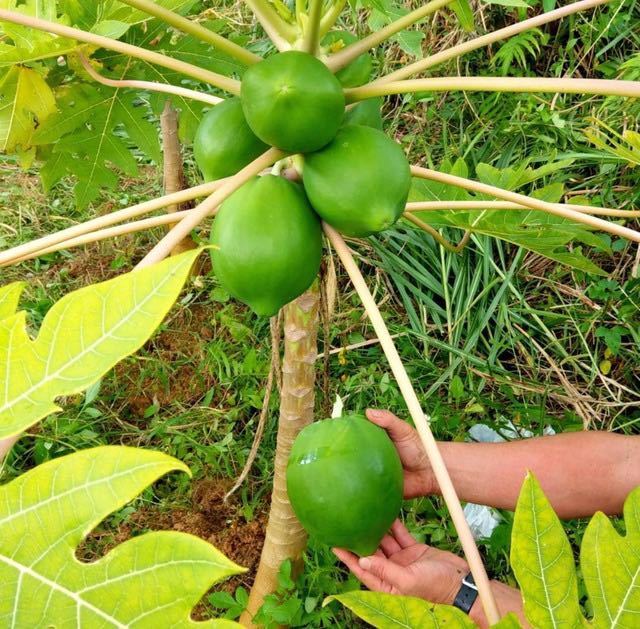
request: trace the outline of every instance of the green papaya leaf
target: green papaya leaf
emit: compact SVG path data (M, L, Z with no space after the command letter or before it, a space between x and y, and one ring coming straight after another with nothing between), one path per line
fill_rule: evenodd
M435 228L452 227L487 235L509 242L562 263L594 274L605 275L604 271L582 253L580 245L569 249L568 245L576 242L607 249L599 235L570 220L534 210L443 210L419 212L414 215ZM538 180L557 169L569 165L572 161L566 160L534 169L524 166L517 169L506 169L500 170L485 164L477 165L478 178L484 183L511 190ZM483 195L473 195L457 187L421 179L414 179L409 201L454 201L491 200ZM530 195L551 202L558 202L564 191L563 185L555 183L535 191ZM453 164L446 162L441 165L440 171L468 178L468 169L462 159Z
M336 599L359 617L378 629L435 629L447 624L458 629L475 628L476 624L465 614L460 610L452 606L430 603L420 598L403 596L367 591L354 591L329 597L325 600L324 605Z
M24 287L23 282L16 282L0 288L0 321L13 315L14 315L17 309L20 296Z
M640 488L637 488L628 496L624 506L624 521L627 535L620 535L606 516L602 513L597 513L589 523L582 542L580 562L583 576L593 611L593 627L611 629L636 626L640 613Z
M561 523L533 475L528 473L520 493L516 507L512 534L511 565L522 592L525 614L533 627L556 627L577 628L583 626L584 620L580 610L576 574L572 550Z
M222 620L201 624L190 620L191 610L213 583L244 571L204 540L180 532L155 532L136 537L120 545L96 562L84 564L75 557L77 546L99 522L134 498L145 488L161 476L174 470L189 471L182 463L162 453L126 447L102 447L81 451L46 463L0 488L0 581L2 588L0 599L0 625L4 627L179 627L202 626L225 628L240 627L235 623Z
M27 334L25 312L19 312L0 321L0 439L18 434L45 416L61 409L53 401L58 397L81 392L95 382L119 361L139 349L155 330L175 301L199 252L194 250L166 260L159 264L72 292L55 304L46 315L36 340L32 340Z

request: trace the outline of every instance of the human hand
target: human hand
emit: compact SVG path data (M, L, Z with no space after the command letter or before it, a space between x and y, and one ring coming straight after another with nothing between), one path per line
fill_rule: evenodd
M417 431L407 423L398 418L389 411L368 409L365 414L371 422L386 430L398 451L403 466L404 476L404 497L408 499L436 493L438 488L425 451Z
M465 560L452 553L439 550L417 542L401 522L397 519L392 526L389 534L382 539L379 548L373 556L360 558L348 551L341 549L332 549L335 554L367 588L373 591L419 597L434 603L452 604L461 585L462 579L468 572L468 566Z

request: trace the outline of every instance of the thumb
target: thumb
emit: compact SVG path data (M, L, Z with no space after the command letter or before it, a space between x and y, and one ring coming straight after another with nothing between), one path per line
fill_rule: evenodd
M374 555L372 556L360 558L358 562L360 567L373 575L390 586L399 593L401 593L406 590L410 576L408 568L402 566L394 562L383 556Z

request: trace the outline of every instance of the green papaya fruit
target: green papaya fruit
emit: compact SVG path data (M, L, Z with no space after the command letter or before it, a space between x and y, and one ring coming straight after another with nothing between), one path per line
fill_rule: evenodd
M272 316L283 306L302 294L313 282L319 271L322 251L322 235L320 222L310 206L301 186L281 177L267 175L252 179L242 186L223 203L213 223L211 241L214 246L211 254L214 270L222 286L232 295L249 306L259 315Z
M338 80L321 61L308 53L297 51L286 51L272 56L252 66L245 72L241 86L241 100L246 119L253 132L262 140L270 145L292 153L302 153L316 150L327 144L335 135L343 119L345 102L342 88Z
M345 235L359 237L370 235L382 231L395 223L403 212L411 183L410 166L400 145L378 130L360 125L347 125L342 127L332 142L321 150L305 156L303 171L303 183L312 206L324 220Z
M383 122L381 109L383 104L383 97L375 97L358 103L355 107L347 110L345 116L343 125L358 125L367 126L383 131Z
M233 175L268 149L268 145L262 142L251 130L245 119L242 109L242 104L238 98L232 98L217 105L204 115L197 130L194 141L194 154L196 162L207 182Z
M310 424L300 432L293 444L287 468L287 491L293 510L307 532L321 542L330 546L345 548L362 556L371 555L400 512L403 494L403 468L395 447L385 431L359 414L335 419L328 419Z
M366 83L370 80L373 69L373 61L371 56L367 53L363 53L352 62L334 74L344 88L350 88L360 86ZM349 45L358 41L357 37L351 33L346 31L334 31L327 34L322 41L322 46L328 54L335 53Z

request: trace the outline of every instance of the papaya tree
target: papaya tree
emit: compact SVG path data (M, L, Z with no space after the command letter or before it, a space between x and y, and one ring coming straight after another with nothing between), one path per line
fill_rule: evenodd
M210 249L216 275L227 291L262 316L274 316L282 309L284 345L280 410L271 507L262 557L243 623L249 627L266 594L275 591L278 568L286 558L298 563L307 538L290 505L284 475L294 437L313 420L315 363L320 290L317 281L323 244L339 258L362 302L422 440L478 587L487 618L493 623L500 620L483 565L423 409L377 305L344 237L362 238L388 229L401 220L414 224L448 250L461 251L475 233L486 233L573 266L593 268L573 243L594 244L594 230L639 243L640 233L626 224L639 212L560 202L564 192L556 188L530 196L499 186L497 181L470 179L463 163L444 165L441 170L410 164L401 147L381 130L380 100L390 96L458 91L589 95L632 99L640 97L640 81L617 79L474 76L421 76L440 64L571 15L606 4L607 0L581 0L468 40L373 79L370 51L441 10L452 10L466 29L474 30L471 10L464 0L431 0L360 39L333 30L345 7L345 0L297 2L293 9L280 2L245 0L269 42L249 40L247 48L213 30L198 14L195 0L109 0L86 4L60 0L22 3L12 0L2 5L0 136L4 151L14 153L25 166L40 162L43 182L49 190L65 176L74 177L76 202L82 208L95 199L103 188L116 187L117 173L136 174L136 164L130 146L159 162L160 152L152 120L169 101L180 113L180 137L195 140L195 155L206 182L152 199L0 252L0 265L15 264L82 244L163 225L174 227L139 260L138 271L156 267L200 225L214 215ZM0 407L0 438L5 452L27 425L12 420L15 411ZM139 217L199 198L195 208L144 218ZM447 240L445 227L463 231L459 244ZM51 397L46 398L36 420L56 409Z

